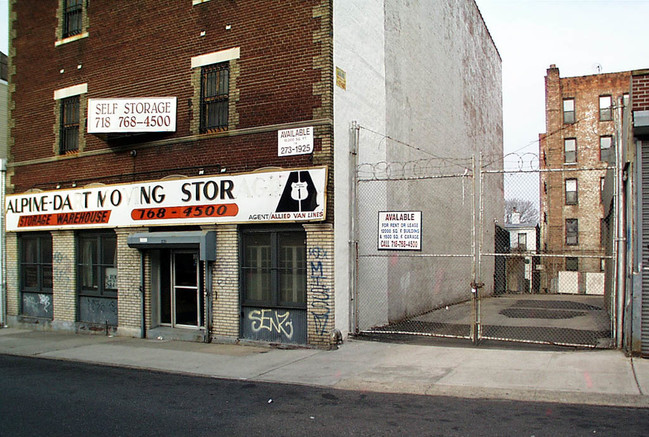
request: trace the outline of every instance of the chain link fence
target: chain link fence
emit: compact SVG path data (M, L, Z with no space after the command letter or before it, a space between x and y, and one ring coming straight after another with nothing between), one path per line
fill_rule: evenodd
M355 320L357 333L377 335L399 334L470 339L474 341L494 340L592 347L612 347L611 313L613 265L610 208L602 194L609 168L547 170L531 169L504 170L467 162L463 171L454 172L444 163L373 164L359 166L357 185L357 264Z

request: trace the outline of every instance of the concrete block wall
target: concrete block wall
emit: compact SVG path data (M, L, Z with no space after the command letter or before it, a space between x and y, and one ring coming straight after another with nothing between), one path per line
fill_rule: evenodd
M307 344L325 347L330 345L332 332L335 326L334 259L334 231L332 226L328 224L305 224L307 244ZM339 304L345 305L345 301Z
M139 250L129 247L127 243L127 239L130 234L137 231L137 229L122 229L115 230L117 241L118 264L117 262L118 276L117 280L118 294L117 302L118 306L118 335L138 337L140 334L142 319L141 301L142 297L140 292L141 276L140 272L141 266L141 254Z
M212 309L213 313L213 323L212 336L216 339L234 340L239 337L240 312L239 299L239 268L238 245L238 234L236 225L225 225L214 228L217 232L217 258L213 265L213 275L212 288L214 296Z
M19 277L20 261L18 250L18 235L14 233L6 233L6 274L7 312L8 318L14 318L19 315L20 307L20 281Z
M74 329L74 325L76 321L77 315L76 270L76 247L74 231L52 231L53 267L53 316L52 327L55 329L64 329L69 330Z

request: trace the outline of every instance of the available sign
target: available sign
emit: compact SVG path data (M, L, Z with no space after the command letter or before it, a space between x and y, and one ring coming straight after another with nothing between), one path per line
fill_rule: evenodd
M281 130L278 131L278 156L289 156L294 155L309 154L313 152L313 127L304 127L306 128L301 128Z
M378 250L421 250L421 211L390 211L388 212L379 212L378 227Z
M14 195L7 195L5 209L7 231L95 228L191 224L239 223L262 222L297 222L320 221L325 219L327 168L322 166L313 168L229 175L210 176L198 178L159 181Z
M167 132L176 132L176 113L177 99L173 97L152 97L148 98L88 99L88 132L96 134L109 133Z

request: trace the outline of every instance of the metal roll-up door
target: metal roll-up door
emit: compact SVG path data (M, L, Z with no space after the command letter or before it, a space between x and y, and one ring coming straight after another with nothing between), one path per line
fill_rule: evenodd
M644 141L642 145L642 238L643 242L642 249L642 288L641 311L641 350L643 356L649 356L649 142Z

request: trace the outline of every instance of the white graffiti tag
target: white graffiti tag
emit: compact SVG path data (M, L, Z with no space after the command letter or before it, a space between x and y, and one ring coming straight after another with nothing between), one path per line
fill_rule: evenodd
M248 314L248 318L252 321L251 328L254 332L258 332L263 329L272 332L276 332L285 336L289 339L292 339L293 333L293 323L290 319L290 312L286 311L283 313L269 309L262 309L260 310L253 310Z

